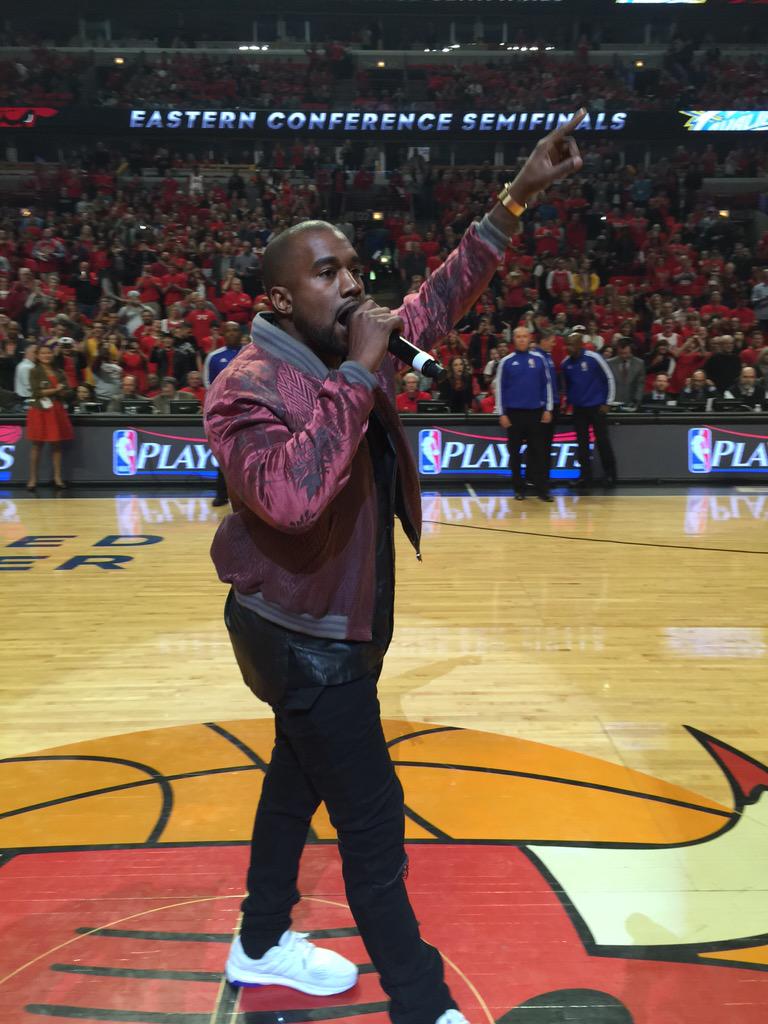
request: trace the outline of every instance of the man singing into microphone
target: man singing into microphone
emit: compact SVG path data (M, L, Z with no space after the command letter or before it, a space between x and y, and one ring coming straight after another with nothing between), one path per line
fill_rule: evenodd
M283 232L265 248L262 276L274 310L253 319L252 341L211 385L206 405L206 432L227 481L233 512L220 523L211 551L220 578L231 585L224 616L243 679L274 710L276 739L256 814L241 929L230 950L226 971L230 983L284 985L317 996L333 996L355 985L358 968L339 954L317 947L290 927L300 859L314 812L323 801L337 832L348 904L388 999L392 1024L460 1024L464 1021L445 982L441 954L423 940L407 895L403 791L392 764L381 726L377 683L393 630L395 514L418 555L421 521L418 474L394 406L395 361L386 351L393 331L428 349L453 326L484 290L530 197L580 168L582 162L571 133L585 115L583 111L539 142L515 180L504 187L493 210L470 229L442 266L394 312L364 295L361 260L342 233L322 221L303 222Z

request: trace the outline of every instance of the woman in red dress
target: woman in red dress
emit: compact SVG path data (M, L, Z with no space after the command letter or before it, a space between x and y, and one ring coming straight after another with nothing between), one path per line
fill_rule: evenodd
M61 442L73 439L72 425L63 402L68 393L68 384L63 371L56 369L52 364L54 352L50 346L44 345L38 349L38 363L29 374L33 403L27 412L26 437L31 442L30 471L27 489L31 491L36 489L38 467L43 444L49 443L51 447L55 489L61 490L65 487L61 471L62 461Z

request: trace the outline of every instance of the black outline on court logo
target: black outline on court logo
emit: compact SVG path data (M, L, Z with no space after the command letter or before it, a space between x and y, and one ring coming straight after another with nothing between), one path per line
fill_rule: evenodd
M394 760L396 766L531 778L567 786L582 787L692 809L722 821L721 827L701 839L675 844L570 842L529 839L501 840L455 839L406 805L406 815L433 837L408 843L518 847L547 882L572 923L588 957L653 961L767 972L768 966L746 962L702 960L698 954L768 944L768 933L697 946L609 947L596 945L587 926L559 884L527 845L654 849L692 846L709 842L733 828L744 808L755 802L768 787L768 767L726 743L687 725L688 732L702 745L724 773L733 792L734 811L728 812L638 791L536 773L452 763ZM166 775L139 761L95 755L33 755L0 759L0 764L69 760L120 764L143 773L143 779L70 795L0 813L2 819L91 797L147 786L159 786L162 808L144 843L12 848L0 853L0 866L23 854L77 851L248 845L248 841L162 843L162 835L174 809L172 782L182 779L248 771L266 771L267 763L243 740L216 722L205 726L238 749L248 763L230 767ZM31 1003L25 1007L27 1014L52 1018L164 1024L221 1024L236 1020L242 1024L276 1024L277 1015L284 1024L331 1020L383 1012L387 1004L383 1002L321 1006L315 1009L240 1013L237 1008L239 990L222 983L216 1008L212 1013L166 1013ZM496 1024L557 1024L566 1005L575 1024L632 1024L633 1019L625 1006L608 993L587 989L545 992L505 1013ZM212 983L222 977L213 972L98 967L76 963L54 963L49 970L71 975ZM147 931L136 929L80 927L76 934L167 941L230 943L232 934ZM765 779L744 792L717 749L726 751L765 774ZM389 748L420 736L462 730L448 726L428 726L389 740ZM312 938L336 938L358 933L353 927L312 931ZM335 839L321 840L311 832L308 841L316 845L335 844ZM360 973L372 973L372 964L359 964Z

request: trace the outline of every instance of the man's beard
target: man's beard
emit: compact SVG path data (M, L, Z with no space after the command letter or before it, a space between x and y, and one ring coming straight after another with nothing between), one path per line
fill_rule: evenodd
M333 357L346 356L348 349L346 338L342 340L335 334L336 320L326 327L320 328L306 319L294 309L293 318L294 325L306 342L321 357Z

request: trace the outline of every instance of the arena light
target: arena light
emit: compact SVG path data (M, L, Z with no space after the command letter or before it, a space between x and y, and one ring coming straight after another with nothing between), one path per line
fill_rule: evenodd
M529 48L531 52L537 52L539 48L537 45L534 45Z
M550 45L548 46L546 46L545 49L547 51L552 51L556 48L554 46Z
M376 210L378 211L373 211L372 216L373 221L384 221L384 215L383 211Z
M114 64L117 65L122 65L126 62L125 61L123 57L115 57L114 60Z
M384 68L387 66L386 65L385 61L381 60L380 60L376 62L376 67L379 68Z
M719 208L718 213L721 218L726 218L724 219L730 218L730 210L726 209L720 209Z
M249 47L248 45L240 45L238 48L239 51L246 51L250 48Z
M634 63L635 68L640 69L644 68L645 64L644 60L638 59L637 61L636 59L635 64Z

